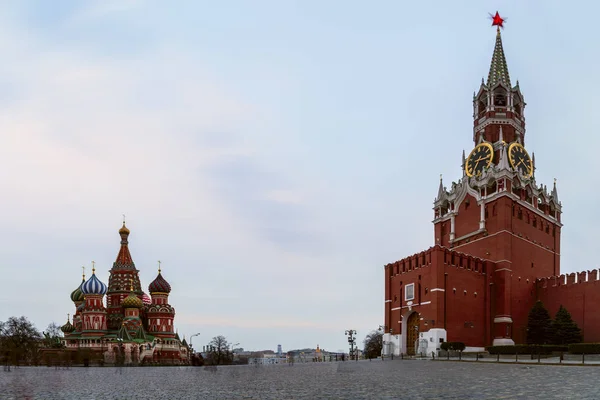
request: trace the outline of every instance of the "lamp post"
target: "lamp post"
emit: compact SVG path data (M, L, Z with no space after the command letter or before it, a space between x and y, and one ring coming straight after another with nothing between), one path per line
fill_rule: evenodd
M193 337L201 335L199 334L201 333L196 333L190 336L190 349L191 351L189 352L193 352L193 348L192 343Z
M241 343L237 342L239 343L231 344L231 348L232 362L233 364L234 356L234 347L239 345Z
M345 331L345 335L349 336L348 337L348 342L350 345L350 352L351 358L354 354L354 348L356 339L354 335L356 335L358 331L350 329Z

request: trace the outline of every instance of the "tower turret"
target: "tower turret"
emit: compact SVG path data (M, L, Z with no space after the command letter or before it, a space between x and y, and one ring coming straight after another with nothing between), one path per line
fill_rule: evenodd
M146 314L148 319L148 330L152 335L160 337L175 338L175 333L173 323L175 312L174 308L168 304L168 297L171 290L171 285L163 278L160 266L161 262L159 261L158 275L150 284L148 288L152 299L152 304L148 306Z
M131 256L128 244L128 238L131 232L126 226L124 218L122 226L118 231L120 238L120 249L111 269L108 284L107 298L108 320L108 327L115 330L120 328L124 318L122 303L126 297L130 295L130 285L133 281L134 293L141 301L143 294L139 277L139 272L136 268Z
M95 274L95 269L94 262L92 262L93 266L92 271L92 275L82 286L82 291L85 297L85 304L82 311L82 331L83 335L93 336L100 332L104 332L107 330L106 309L103 303L103 297L106 293L107 287L104 283L99 280Z

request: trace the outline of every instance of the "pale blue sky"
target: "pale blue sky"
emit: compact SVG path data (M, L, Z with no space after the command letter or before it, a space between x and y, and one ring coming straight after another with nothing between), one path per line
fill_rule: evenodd
M497 10L508 19L502 36L512 81L518 80L528 105L526 146L536 154L538 182L550 186L556 176L564 209L562 272L596 268L598 262L588 256L597 248L599 167L598 78L600 36L595 22L600 6L590 2L583 8L561 2L520 2L280 1L106 1L39 1L0 1L0 205L4 211L0 231L0 267L4 283L0 298L0 321L12 315L26 315L42 329L51 321L63 322L74 309L68 295L80 282L81 266L96 260L99 278L105 282L118 251L121 214L125 212L131 232L130 247L145 288L156 275L157 260L162 260L164 276L174 288L169 302L177 309L176 324L181 334L202 333L194 342L197 347L219 333L251 349L317 347L329 350L346 349L344 329L357 329L361 338L383 321L383 265L427 248L433 243L432 205L441 172L447 185L461 177L461 152L472 148L472 95L489 68L496 33L487 15Z

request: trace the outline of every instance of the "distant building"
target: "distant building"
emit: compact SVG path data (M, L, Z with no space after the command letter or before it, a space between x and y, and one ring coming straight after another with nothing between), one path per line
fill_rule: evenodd
M281 344L278 344L277 347L277 354L280 358L282 355L282 348Z

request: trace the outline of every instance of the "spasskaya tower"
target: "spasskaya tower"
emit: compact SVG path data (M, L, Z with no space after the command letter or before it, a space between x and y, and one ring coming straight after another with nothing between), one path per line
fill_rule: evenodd
M535 299L533 291L526 288L538 277L560 275L560 253L561 207L555 182L550 192L545 185L538 185L535 179L535 156L525 148L525 101L518 82L512 86L501 37L502 20L497 12L493 22L497 27L496 39L487 81L483 80L473 99L473 135L474 147L466 157L463 150L462 163L462 178L457 182L453 182L448 190L440 179L438 193L434 203L434 244L494 262L493 278L490 283L493 319L494 344L511 344L516 337L522 343L523 332L512 332L513 324L525 327L527 315Z

